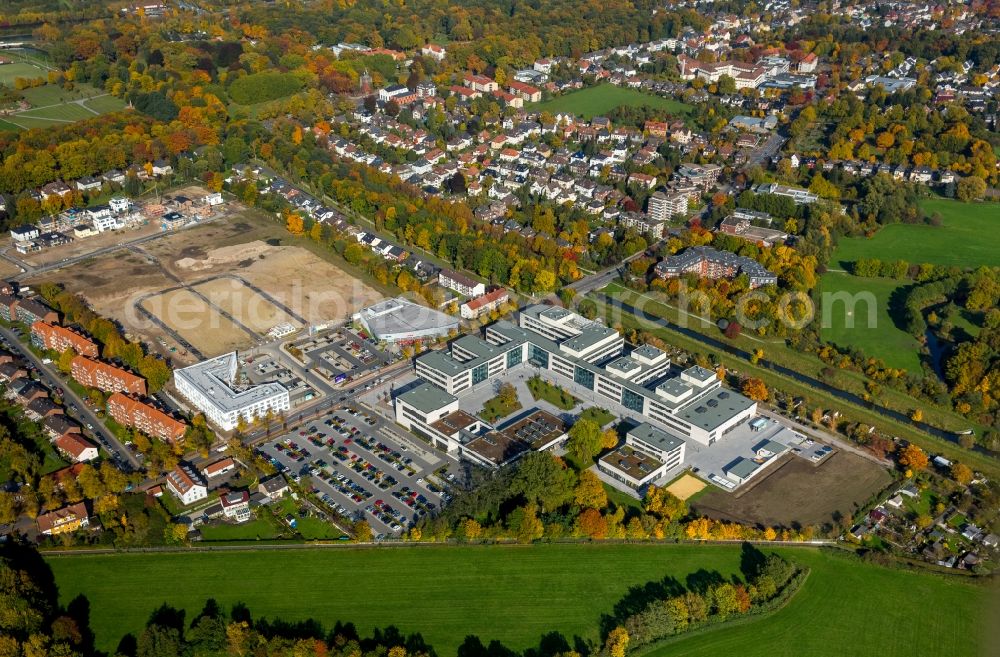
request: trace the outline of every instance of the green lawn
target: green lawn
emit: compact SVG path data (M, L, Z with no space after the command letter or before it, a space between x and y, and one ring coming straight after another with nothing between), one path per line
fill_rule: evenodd
M563 410L572 410L577 404L579 400L575 398L565 389L559 386L552 384L537 376L528 380L527 384L530 392L536 401L542 399Z
M405 633L420 632L441 656L452 655L467 635L476 635L486 644L495 639L517 651L536 645L541 635L556 630L569 639L597 640L601 614L610 613L630 587L673 576L682 582L697 570L729 577L739 571L739 546L650 545L545 545L532 547L431 547L415 549L359 549L55 556L48 559L64 604L81 593L87 596L98 649L111 651L125 632L138 632L153 609L164 603L185 609L189 620L210 596L224 606L245 602L255 616L291 620L314 618L328 628L337 620L354 622L362 633L392 624ZM973 657L983 624L978 616L985 602L984 590L961 581L873 567L842 556L792 548L784 553L813 571L790 605L770 616L681 639L656 654L665 655L739 655L837 657L846 654L908 657L915 654Z
M47 107L40 109L26 111L17 115L17 120L22 120L28 118L50 119L54 122L74 122L80 120L95 117L95 113L75 103L70 102L64 104Z
M916 264L926 263L950 266L973 267L981 265L997 265L1000 261L1000 203L965 203L944 199L931 199L919 203L927 214L939 213L942 218L942 226L893 224L882 228L871 238L857 238L841 239L831 259L831 267L848 268L848 264L861 258L877 258L883 260L901 259Z
M15 62L10 64L0 65L0 83L12 88L16 78L27 78L32 79L41 77L43 78L47 77L47 70L29 63L19 62Z
M261 540L277 538L281 535L272 521L267 518L259 518L240 524L205 525L200 528L204 541L230 541Z
M892 367L904 368L911 372L920 372L919 344L915 338L895 324L892 317L891 300L893 294L907 286L908 282L882 278L864 278L842 273L829 272L821 276L819 288L822 295L818 315L821 322L821 338L841 348L853 346L860 348L865 354L882 360ZM850 295L870 295L875 301L870 307L864 300L865 296L857 296L852 311L841 301L825 302L826 296L845 292ZM825 320L825 310L829 311L829 324Z
M99 113L109 113L119 111L125 108L126 104L124 100L115 96L109 95L105 95L90 99L84 102L84 105Z
M611 412L606 409L598 407L587 407L580 415L580 419L588 419L593 421L603 427L612 422L616 418Z
M521 404L515 401L515 404L507 404L498 396L490 399L485 402L483 408L478 414L482 418L488 422L495 422L508 416L521 408Z
M687 115L693 108L688 104L672 99L649 94L629 88L619 87L609 84L604 84L579 90L539 103L527 106L532 111L547 111L551 113L566 112L578 115L586 119L601 115L623 105L634 106L647 106L663 110L676 115Z
M837 556L820 553L802 554L795 551L792 556L812 567L811 573L803 588L785 608L774 614L743 624L725 627L676 641L648 653L644 657L716 657L729 654L744 657L815 657L847 655L877 655L881 657L906 657L910 655L944 655L974 657L987 654L984 608L987 602L987 591L953 579L946 579L932 575L889 570L863 564L849 563Z

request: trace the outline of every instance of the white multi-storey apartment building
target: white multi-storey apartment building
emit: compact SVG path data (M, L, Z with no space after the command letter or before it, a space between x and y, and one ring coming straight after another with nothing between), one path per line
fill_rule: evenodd
M278 414L290 409L290 400L288 390L276 382L238 387L236 383L238 368L237 352L232 352L173 372L175 387L180 394L205 415L208 420L224 430L229 431L235 429L241 418L247 423L271 413Z

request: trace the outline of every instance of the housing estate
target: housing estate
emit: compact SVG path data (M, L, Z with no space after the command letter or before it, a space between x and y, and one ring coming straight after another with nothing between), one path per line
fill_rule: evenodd
M123 425L135 428L148 435L168 442L175 443L182 440L188 426L183 422L174 418L156 407L117 391L108 399L107 410L114 420Z
M694 274L700 277L713 279L722 278L733 278L740 275L747 275L751 289L767 285L777 284L777 276L765 268L761 264L750 258L704 246L687 248L680 253L668 257L655 265L655 272L659 277L667 279L680 277L686 274Z

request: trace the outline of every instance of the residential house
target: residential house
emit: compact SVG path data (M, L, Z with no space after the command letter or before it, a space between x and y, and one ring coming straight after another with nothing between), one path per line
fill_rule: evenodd
M81 501L54 511L38 515L36 521L39 532L45 535L56 535L75 531L89 527L89 514L85 502Z
M448 269L442 269L438 276L438 282L441 286L455 291L464 296L472 298L482 296L486 290L486 285L467 276L458 272Z
M178 464L174 469L166 475L166 486L185 506L207 497L208 491L207 487L200 479L197 473L189 466L185 464Z
M66 455L75 462L82 462L91 461L97 459L99 455L97 446L93 444L78 433L74 432L68 432L55 439L54 444L59 451Z
M58 322L59 318L56 312L43 303L34 299L17 300L16 311L16 321L31 326L36 322L45 322L51 324Z
M281 474L277 474L265 479L261 480L258 487L258 491L272 501L282 498L290 490L286 480Z
M460 307L461 316L465 319L474 319L491 312L497 309L509 300L509 293L505 288L500 288L467 302Z
M37 348L60 352L70 349L79 354L94 357L98 357L98 345L88 338L68 328L56 324L52 324L42 321L35 321L31 326L31 341Z
M220 502L224 516L238 523L247 522L251 517L249 505L249 495L247 491L230 491L220 495Z

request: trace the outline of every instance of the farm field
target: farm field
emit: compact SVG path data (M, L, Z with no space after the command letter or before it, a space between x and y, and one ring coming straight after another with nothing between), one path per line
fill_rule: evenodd
M847 268L849 263L862 258L877 258L883 260L904 260L916 264L926 263L949 266L974 267L981 265L997 265L1000 261L1000 203L966 203L945 199L929 199L919 204L927 214L939 213L942 218L941 226L893 224L880 229L872 238L861 237L841 239L831 259L831 267Z
M276 325L283 323L296 323L292 318L269 301L237 279L227 277L197 284L192 287L205 296L215 305L236 318L239 322L258 333L263 334Z
M453 655L466 636L475 634L485 645L496 639L515 651L537 645L542 635L556 630L573 643L575 637L596 642L601 615L610 612L632 586L674 577L683 582L696 572L728 577L739 572L739 546L651 545L588 545L521 547L428 547L419 549L262 551L54 556L48 559L64 604L82 593L88 600L97 649L111 651L125 632L137 633L151 612L163 603L185 609L191 619L211 596L224 607L244 602L255 616L288 621L313 618L328 629L337 621L354 622L363 635L392 624L405 633L419 632L441 655ZM844 556L807 549L785 549L784 555L813 569L803 587L784 609L741 625L717 628L696 636L679 639L657 655L719 655L722 646L738 655L840 657L846 644L857 654L909 657L917 644L929 655L975 656L984 623L980 615L986 601L985 590L961 581L870 566ZM886 631L858 632L877 617ZM218 573L238 573L219 586Z
M855 303L852 311L841 301L832 302L829 307L830 323L821 325L820 333L822 339L842 348L856 347L862 350L865 354L882 360L891 367L903 368L915 373L920 373L919 344L916 339L896 324L893 317L893 309L898 301L893 298L910 283L886 278L865 278L837 272L828 272L820 277L821 303L816 315L822 320L824 315L823 298L828 294L846 293L850 295L871 294L875 301L870 304L862 300Z
M686 114L693 110L691 106L679 101L609 84L578 90L540 103L529 105L532 111L547 111L551 113L566 112L578 115L586 119L601 115L621 106L648 106L678 115Z
M216 356L245 346L253 339L250 335L188 289L177 289L148 298L141 305L208 357Z
M818 465L793 455L785 456L786 460L756 483L752 482L743 490L734 494L713 489L698 498L692 505L699 513L715 518L764 526L781 526L785 527L829 524L836 527L839 516L853 515L857 504L862 503L875 493L891 483L892 477L885 469L858 455L838 450Z

